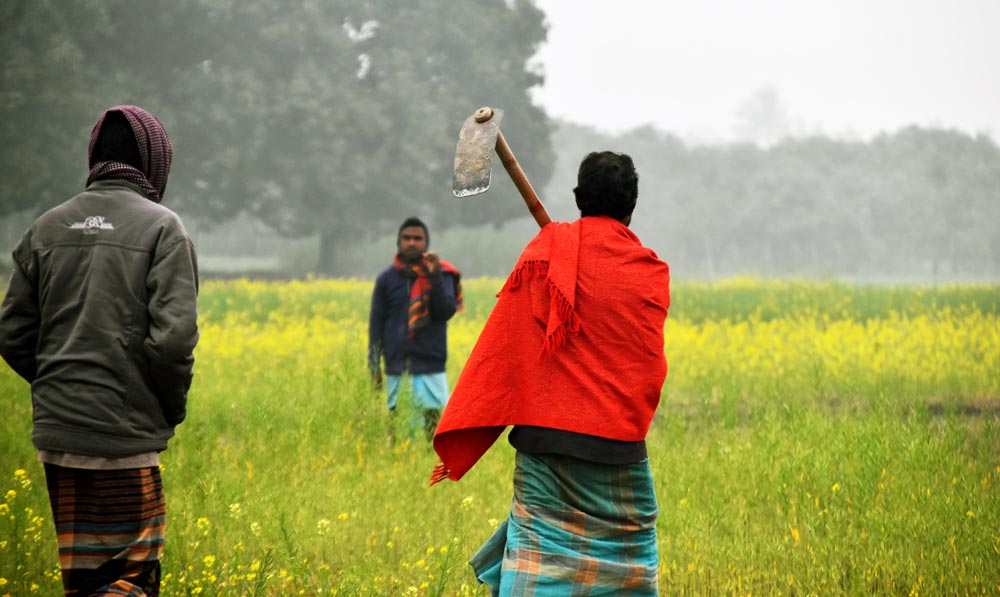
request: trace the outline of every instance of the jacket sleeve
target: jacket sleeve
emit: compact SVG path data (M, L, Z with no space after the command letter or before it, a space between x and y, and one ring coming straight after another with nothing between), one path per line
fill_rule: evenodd
M30 264L20 252L22 245L15 249L13 268L6 295L0 308L0 354L13 371L30 383L34 381L37 373L36 353L39 334L40 318L36 286L30 275Z
M454 278L451 274L438 272L430 276L431 283L430 302L430 310L431 318L436 321L447 321L457 312L457 302L455 294Z
M162 249L158 248L146 280L150 321L148 334L144 342L144 351L149 361L150 375L166 419L169 424L176 425L183 421L186 415L187 393L193 377L193 352L199 337L197 327L197 305L198 279L196 257L191 240L185 235L180 238L175 237L165 243Z
M376 280L372 296L369 319L368 369L373 375L381 370L381 361L384 351L383 342L387 307L384 292L383 278L379 276Z

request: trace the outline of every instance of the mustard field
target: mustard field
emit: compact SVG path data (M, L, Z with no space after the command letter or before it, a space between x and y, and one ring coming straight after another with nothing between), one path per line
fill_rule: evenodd
M715 283L677 283L665 332L669 371L661 405L647 440L659 501L660 584L663 595L1000 595L1000 285L870 287L831 283L735 279ZM367 318L372 282L355 280L205 282L198 302L201 334L187 419L162 457L168 509L163 595L485 595L466 562L508 512L514 450L502 439L463 481L426 487L436 457L420 434L409 438L406 414L390 421L382 397L370 387L366 368ZM58 561L42 469L30 441L30 388L0 364L0 595L60 595ZM501 279L464 280L466 307L450 324L448 374L453 385L492 307ZM396 426L396 442L388 441L389 425Z

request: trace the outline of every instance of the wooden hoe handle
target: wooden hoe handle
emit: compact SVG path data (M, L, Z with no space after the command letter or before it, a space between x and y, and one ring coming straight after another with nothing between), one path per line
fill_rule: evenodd
M551 219L513 154L502 133L498 131L495 148L499 158L525 202L530 212L540 228L550 223Z

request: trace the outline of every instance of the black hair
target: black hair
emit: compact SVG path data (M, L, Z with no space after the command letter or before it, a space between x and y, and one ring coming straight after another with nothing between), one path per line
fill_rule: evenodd
M119 111L110 111L104 118L90 157L90 168L99 162L110 161L121 162L132 166L143 172L143 166L136 138L130 124L124 114Z
M399 228L397 235L397 245L398 243L404 228L411 227L421 227L424 231L426 241L428 247L430 241L428 228L424 222L418 218L413 216L406 218Z
M635 207L638 191L638 176L631 158L627 154L604 151L589 153L581 163L578 174L578 185L573 190L581 216L607 215L620 221L630 215Z

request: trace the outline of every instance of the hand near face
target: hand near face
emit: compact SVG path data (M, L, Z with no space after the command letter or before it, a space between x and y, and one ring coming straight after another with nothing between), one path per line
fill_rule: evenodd
M428 271L431 275L437 272L440 266L440 261L439 257L437 253L433 251L428 251L422 254L427 264Z

